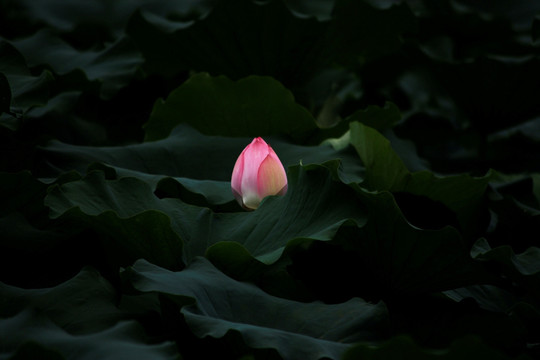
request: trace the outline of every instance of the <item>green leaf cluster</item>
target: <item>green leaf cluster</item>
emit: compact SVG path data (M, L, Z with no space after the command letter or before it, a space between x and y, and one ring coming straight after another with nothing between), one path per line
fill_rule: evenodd
M0 359L378 359L534 359L540 357L540 187L540 73L539 30L540 6L531 1L474 1L270 0L108 1L0 0ZM229 183L237 156L258 135L273 147L287 171L288 193L265 198L257 210L248 212L237 205Z

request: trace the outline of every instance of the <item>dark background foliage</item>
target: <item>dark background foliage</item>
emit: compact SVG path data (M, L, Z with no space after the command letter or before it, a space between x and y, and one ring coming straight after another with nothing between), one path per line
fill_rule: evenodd
M0 359L198 359L218 356L227 359L532 359L540 357L540 3L532 1L326 0L122 0L116 1L0 0ZM229 182L235 159L254 136L262 136L274 148L287 170L289 189L284 197L268 197L255 212L244 212L234 200Z

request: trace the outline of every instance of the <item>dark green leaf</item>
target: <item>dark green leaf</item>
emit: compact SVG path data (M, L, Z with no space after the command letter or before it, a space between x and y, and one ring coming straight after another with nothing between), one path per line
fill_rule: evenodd
M377 346L361 344L352 348L345 353L343 360L350 360L393 359L412 359L427 360L434 359L457 360L495 359L501 360L510 358L499 352L494 350L483 343L477 338L472 336L457 340L447 349L426 349L416 344L413 340L406 336L395 337L388 341Z
M3 295L0 299L0 335L3 345L0 351L0 356L5 356L16 351L15 359L23 354L34 353L37 358L53 353L70 359L77 352L81 357L111 359L123 357L129 354L136 357L173 359L178 357L175 346L171 343L164 343L157 345L149 345L148 340L138 323L131 321L127 321L129 314L117 307L118 294L114 287L95 270L91 268L85 268L73 278L54 287L42 289L24 289L0 283L0 291Z
M176 209L166 205L171 203L170 199L160 200L154 196L149 186L145 183L134 178L124 178L112 181L105 181L102 172L92 172L85 179L54 187L45 200L45 204L51 208L51 218L65 217L77 219L92 226L104 236L103 246L110 252L115 265L126 265L139 258L145 258L170 268L180 268L182 263L183 243L178 234L183 232L176 230L178 226L171 227L171 219L159 209L170 210L172 216Z
M132 79L143 60L139 52L129 39L123 37L112 43L107 44L103 50L96 50L79 51L52 34L50 31L43 30L30 37L11 42L28 60L30 66L49 65L56 74L65 75L77 69L83 71L89 81L98 81L102 82L100 93L103 98L110 98Z
M234 82L225 77L211 77L206 74L199 74L192 77L177 89L171 93L165 101L159 100L155 105L148 123L145 124L146 135L145 140L149 141L162 139L168 136L174 127L181 123L188 124L206 135L243 136L249 136L253 137L280 134L286 134L295 137L305 137L308 132L317 129L314 120L307 110L295 103L293 95L277 81L268 77L249 77Z
M391 193L387 192L372 193L357 186L357 193L360 198L360 202L367 206L370 216L366 225L358 229L354 229L344 241L344 246L357 250L361 259L362 277L366 283L372 284L377 292L388 292L393 295L422 293L455 288L472 284L485 278L485 274L470 258L466 245L458 231L451 227L445 227L439 230L422 230L411 225L400 210Z
M66 358L58 351L50 349L47 347L33 341L28 341L17 348L16 352L8 358L11 360L21 360L28 359L37 358L45 360L61 360Z
M121 320L126 318L127 314L119 310L115 305L117 295L115 290L110 283L106 280L94 269L86 268L73 278L52 288L44 289L23 289L0 283L0 290L2 294L0 316L4 318L12 317L26 309L37 309L51 319L58 326L68 333L73 334L88 334L104 330Z
M533 99L535 94L540 91L540 84L533 80L540 75L540 59L536 57L509 57L483 56L471 62L442 68L440 72L443 76L441 83L450 91L450 95L467 119L471 121L471 126L482 134L489 134L527 121L537 116L539 107ZM468 87L459 86L458 84L468 83ZM475 101L471 101L474 97Z
M22 55L13 45L4 40L0 40L0 71L7 79L11 92L11 112L22 115L26 111L33 106L40 106L46 104L49 96L49 85L53 78L49 71L44 71L38 76L33 76L30 72Z
M531 235L532 233L536 232L540 224L540 212L537 208L531 189L532 185L529 181L520 181L507 184L508 186L497 188L498 195L490 194L492 199L489 204L491 219L489 230L486 237L490 244L494 247L510 245L515 252L523 252L532 246L539 245ZM525 201L531 205L527 205L515 198Z
M111 147L96 147L76 146L58 142L53 142L43 148L45 157L54 170L49 176L57 176L59 170L75 169L82 173L86 172L88 166L95 162L101 162L115 169L118 175L136 177L145 181L155 190L162 179L171 177L189 191L195 194L204 196L209 204L223 204L234 200L230 187L230 180L235 161L245 147L252 141L248 138L229 138L213 136L205 136L182 124L166 139L134 145ZM360 181L363 170L355 154L347 149L337 151L328 145L314 146L304 146L294 145L277 138L265 138L276 152L286 168L300 163L307 164L317 164L336 159L341 159L340 176L347 182Z
M349 66L357 66L381 56L396 51L401 46L403 34L416 31L415 19L408 6L404 3L383 9L370 5L368 1L344 0L337 0L333 12L333 20L330 25L330 36L331 42L326 47L335 53L338 61Z
M75 337L62 329L44 316L30 310L26 310L13 317L0 321L0 334L3 346L0 353L3 357L14 356L15 359L28 351L32 343L39 344L37 350L35 346L31 351L36 351L38 358L45 356L51 356L51 351L67 359L77 354L82 357L100 359L134 358L141 359L179 359L180 357L173 343L152 344L146 344L144 330L134 321L120 323L102 332L77 336ZM52 359L58 359L58 355Z
M81 241L66 241L75 231L69 226L52 222L48 219L47 210L43 205L43 200L48 186L35 178L27 171L17 173L0 173L0 196L3 200L3 207L0 213L0 227L2 234L0 238L0 272L5 274L2 280L14 284L29 286L47 286L55 282L58 278L63 279L69 274L80 269L80 264L72 264L82 255L73 256L73 245L79 249L83 248Z
M114 7L106 0L100 0L89 3L77 1L68 4L52 0L46 0L38 2L27 0L17 1L24 10L24 18L30 22L45 23L47 27L62 31L62 32L79 34L84 29L93 33L84 35L98 38L93 41L100 41L109 39L125 28L129 17L136 9L141 8L147 11L164 16L170 13L186 13L204 9L203 3L196 0L188 0L180 2L172 2L165 0L157 0L133 2L129 0L122 0L116 1Z
M428 171L422 171L411 173L407 168L388 140L374 129L354 121L351 125L351 143L356 149L366 168L365 180L360 184L370 190L388 190L394 192L407 192L415 195L424 196L442 203L456 214L463 229L470 229L476 226L483 197L491 176L491 172L484 176L476 178L466 174L442 177L436 175Z
M501 263L509 273L520 274L524 276L537 276L540 272L540 248L536 247L530 247L524 252L516 255L510 246L502 246L492 249L486 239L481 238L477 241L471 251L471 255L475 258L481 260L495 261Z
M9 112L10 110L11 102L11 98L12 98L10 86L8 81L7 78L4 73L0 73L0 114Z
M517 300L513 294L498 287L491 285L476 285L468 287L449 290L444 292L445 295L458 302L468 298L474 299L478 304L482 308L489 311L506 313L516 304Z
M173 21L164 14L156 16L145 11L136 12L130 20L127 30L128 34L134 39L146 59L145 67L149 72L170 76L186 70L206 71L213 75L225 75L234 80L251 75L269 75L282 82L299 83L310 77L322 64L326 65L327 57L321 55L320 43L326 28L325 24L312 19L295 15L279 0L262 3L249 0L217 0L210 14L194 22Z
M365 109L356 111L345 120L351 122L355 121L363 124L381 132L392 127L401 120L401 113L395 104L388 102L386 102L383 108L373 105L369 106Z
M366 168L366 178L362 184L367 188L375 190L385 190L396 191L403 190L405 185L409 180L411 175L403 162L398 155L392 148L390 142L374 129L357 122L352 122L350 126L351 135L350 142L354 146Z
M40 211L42 206L40 199L44 196L47 186L36 179L32 175L29 171L24 171L17 173L6 173L0 172L0 197L3 205L0 211L0 216L8 214L14 211L19 211L26 214L34 214Z
M540 37L540 20L538 17L533 20L532 29L532 34L531 34L533 42L536 42Z
M187 243L189 253L183 255L189 260L192 256L204 254L208 246L223 241L235 241L241 243L255 258L264 263L272 263L278 260L289 242L296 239L330 240L342 224L350 222L360 225L365 222L364 208L351 200L352 190L333 179L333 175L323 166L297 167L289 169L289 189L286 196L270 198L256 211L249 213L216 214L207 209L188 205L177 199L158 199L149 186L140 180L128 177L110 181L105 180L102 172L92 172L85 179L54 187L44 201L50 207L52 218L72 216L86 221L111 238L109 246L113 246L116 254L124 259L145 258L167 267L177 266L181 259L182 240ZM312 196L315 190L320 194L316 197Z
M320 20L328 20L331 16L332 10L335 4L335 0L313 0L309 1L299 0L286 0L285 3L295 12L315 16Z
M267 294L253 285L236 281L223 275L206 260L198 257L187 269L180 272L171 272L144 261L139 261L122 275L140 292L157 292L182 297L181 310L190 329L200 338L206 337L221 338L231 331L240 333L244 342L251 348L275 348L284 359L318 359L322 358L339 359L342 353L354 342L374 340L386 335L387 313L384 303L370 304L357 298L342 304L330 305L319 303L303 303L277 298ZM186 297L195 300L192 305Z
M309 239L326 241L331 240L342 225L348 224L356 226L362 226L366 220L365 208L354 200L354 195L349 188L334 180L332 173L322 166L313 165L304 167L296 166L288 169L289 189L286 196L268 198L257 211L251 213L231 214L224 214L220 217L219 226L212 230L217 234L223 234L219 241L236 241L240 243L258 260L267 264L273 263L279 259L286 246ZM227 257L227 244L217 244L217 248L209 248L210 257ZM336 162L328 165L335 168L331 171L335 173ZM317 196L312 195L317 190Z

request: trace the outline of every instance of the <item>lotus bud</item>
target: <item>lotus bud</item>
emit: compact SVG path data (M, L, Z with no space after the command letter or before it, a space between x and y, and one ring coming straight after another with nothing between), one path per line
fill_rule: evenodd
M256 137L242 152L236 162L232 173L231 184L233 194L241 206L249 210L255 210L266 196L275 195L284 195L287 191L287 179L285 170L280 160L274 151L261 137Z

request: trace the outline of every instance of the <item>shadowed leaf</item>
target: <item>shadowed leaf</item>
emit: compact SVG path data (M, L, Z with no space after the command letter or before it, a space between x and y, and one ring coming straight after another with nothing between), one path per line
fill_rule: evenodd
M179 303L186 322L195 335L201 338L208 336L219 339L230 332L239 332L247 346L254 348L275 348L284 359L318 359L322 358L339 359L344 351L353 343L359 341L373 340L386 335L387 313L384 303L370 304L358 298L352 299L345 303L334 305L328 305L321 303L302 303L270 296L251 284L238 282L222 274L205 259L197 258L188 269L178 272L171 272L144 261L139 261L121 275L139 292L158 292L181 297Z

